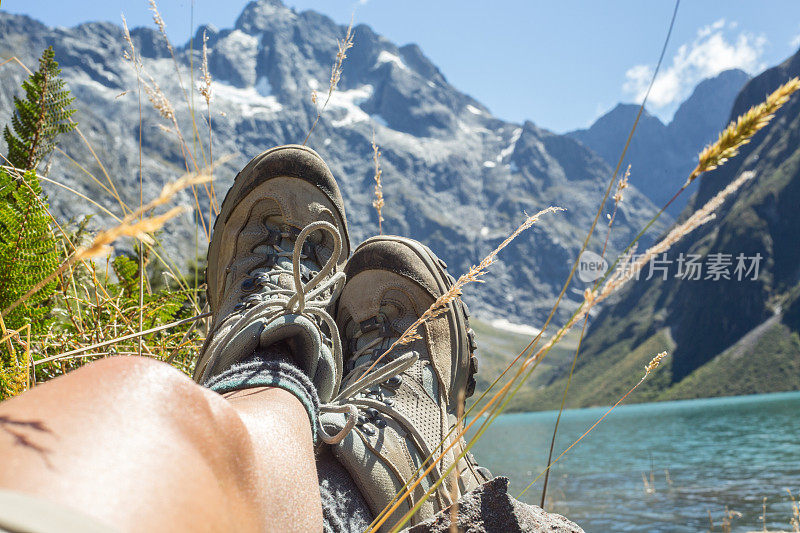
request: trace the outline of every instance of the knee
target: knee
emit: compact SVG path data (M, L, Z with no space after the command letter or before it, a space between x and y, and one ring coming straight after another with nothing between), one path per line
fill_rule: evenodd
M168 364L146 357L131 357L119 356L99 360L75 372L75 377L88 384L93 395L108 396L113 404L144 413L153 418L164 417L179 420L182 427L195 423L205 425L220 425L234 431L241 422L234 409L220 396L197 384L184 374Z
M91 388L96 392L107 390L121 396L128 395L134 396L140 399L149 398L156 401L175 400L182 394L186 394L193 384L189 378L176 369L165 363L147 357L125 356L118 356L98 360L80 369L69 375L84 382L90 382L95 385Z

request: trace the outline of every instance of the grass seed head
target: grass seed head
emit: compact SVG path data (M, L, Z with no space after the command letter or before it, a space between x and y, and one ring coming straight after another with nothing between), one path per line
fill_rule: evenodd
M212 80L208 66L208 52L207 45L208 37L204 29L203 36L202 52L201 73L201 82L199 91L206 101L207 105L210 105L212 94L212 87L211 89Z
M382 209L385 204L382 191L382 170L380 164L380 159L381 153L375 141L375 135L373 130L372 139L373 158L374 168L374 181L375 179L374 194L375 199L372 201L372 206L376 209L378 218L379 228L379 234L382 234L382 223L384 219L382 215Z
M755 173L751 171L745 171L735 180L718 193L702 207L692 214L687 220L673 228L662 240L650 248L643 254L634 260L631 254L627 262L622 262L606 282L597 299L598 302L603 300L623 286L648 264L655 256L665 253L677 242L697 228L717 218L715 212L724 202L728 197L741 188L743 184L754 177Z
M166 26L161 16L157 6L155 0L149 0L149 8L153 15L153 20L162 36L166 42L168 48L170 53L174 53L171 43L166 33Z
M738 154L739 148L750 141L753 135L768 124L777 112L788 100L791 95L800 88L800 78L794 77L781 86L768 96L764 102L753 107L733 121L721 132L716 142L708 146L700 153L698 165L689 176L683 187L688 185L704 172L712 170Z
M623 191L628 187L629 183L630 171L631 167L629 164L623 177L619 180L617 185L617 189L613 197L615 204L619 204L623 199Z
M663 351L656 355L645 367L645 375L648 375L658 367L660 363L667 355L667 351Z

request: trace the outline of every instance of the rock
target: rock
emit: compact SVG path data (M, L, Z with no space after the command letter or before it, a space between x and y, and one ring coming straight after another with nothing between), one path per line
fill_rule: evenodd
M460 533L583 533L582 528L560 515L546 512L539 507L526 504L511 497L507 491L509 478L496 477L461 497L456 504L458 511L457 527ZM404 530L405 533L450 533L452 507L448 507L426 521Z

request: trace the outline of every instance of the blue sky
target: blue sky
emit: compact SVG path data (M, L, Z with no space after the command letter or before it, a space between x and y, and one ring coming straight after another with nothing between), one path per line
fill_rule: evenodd
M283 0L299 10L315 9L346 25L354 8L356 22L365 23L398 44L417 42L453 85L484 103L498 117L519 122L527 119L558 132L584 127L620 101L631 102L639 99L662 45L673 6L672 0L548 0L423 0ZM784 59L800 48L800 3L796 0L683 0L660 79L651 97L650 110L667 121L697 82L726 68L739 67L753 74ZM131 25L153 25L145 0L3 0L0 9L30 15L50 25L69 26L89 20L119 21L123 11ZM190 8L194 4L194 24L211 23L220 28L232 27L246 0L162 0L158 3L172 40L183 43L190 35Z

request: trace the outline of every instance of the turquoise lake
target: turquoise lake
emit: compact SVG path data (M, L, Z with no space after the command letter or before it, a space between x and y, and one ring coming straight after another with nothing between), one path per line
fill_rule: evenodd
M742 515L732 520L731 531L762 531L762 499L767 498L766 528L789 531L792 508L787 488L797 497L800 490L800 392L634 405L618 407L551 469L546 509L564 514L590 533L640 531L688 532L709 531L709 511L716 531L720 531L726 507ZM545 468L556 411L502 415L472 449L480 462L495 474L510 477L512 495L516 495ZM554 453L556 457L607 411L607 407L564 411ZM539 505L543 475L521 499ZM648 491L641 475L650 480L652 470L653 483Z

